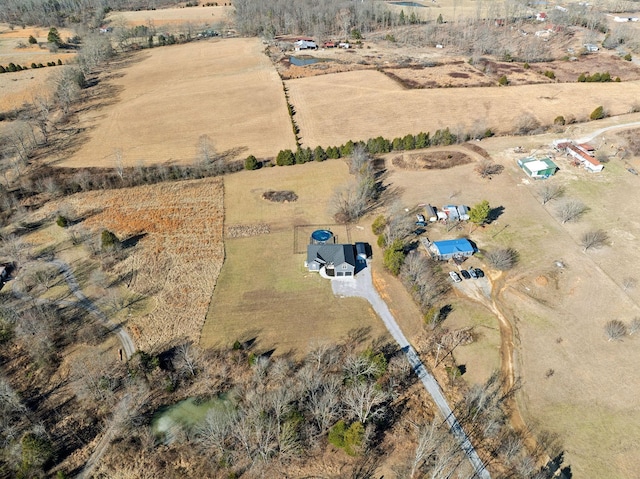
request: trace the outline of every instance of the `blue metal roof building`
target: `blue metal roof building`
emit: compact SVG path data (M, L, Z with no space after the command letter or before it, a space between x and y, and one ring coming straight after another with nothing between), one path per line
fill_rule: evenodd
M474 254L475 250L472 244L465 238L460 238L458 239L440 241L436 241L430 244L429 251L432 257L439 260L448 260L457 257L469 257Z

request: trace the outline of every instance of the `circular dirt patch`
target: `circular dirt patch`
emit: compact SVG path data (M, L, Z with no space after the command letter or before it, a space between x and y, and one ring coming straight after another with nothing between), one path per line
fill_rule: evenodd
M548 282L548 279L544 276L540 275L542 276L538 276L535 281L538 286L543 286L541 287L547 286Z
M269 201L283 203L293 202L297 200L298 196L294 192L289 190L281 191L276 191L270 190L262 193L262 198Z

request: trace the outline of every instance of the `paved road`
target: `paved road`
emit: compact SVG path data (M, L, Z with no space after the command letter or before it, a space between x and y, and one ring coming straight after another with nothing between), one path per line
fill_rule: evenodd
M407 340L389 309L378 293L373 285L370 267L367 267L354 278L341 280L336 279L332 280L332 288L335 295L340 296L362 297L368 301L383 321L391 335L405 353L410 364L450 427L475 470L475 477L483 479L490 479L490 475L462 427L457 420L446 400L436 380L428 371L420 359L417 353Z

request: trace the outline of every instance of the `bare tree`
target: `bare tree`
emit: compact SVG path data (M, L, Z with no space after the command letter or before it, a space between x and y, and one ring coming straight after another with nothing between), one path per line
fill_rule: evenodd
M201 367L202 351L190 342L186 342L176 347L175 351L175 355L173 363L176 370L183 372L192 377L196 376Z
M607 233L602 230L593 230L584 233L581 237L581 245L583 246L585 253L588 249L595 248L599 248L605 245L609 239Z
M348 410L350 415L356 418L364 425L369 419L382 417L385 410L383 403L389 398L389 394L385 391L380 389L377 384L368 382L357 382L345 392L344 399L344 403Z
M198 138L198 159L203 165L208 166L216 160L216 153L210 135L200 135Z
M368 201L364 191L360 189L358 183L352 183L347 186L336 190L331 200L331 212L338 223L348 223L356 221L367 211Z
M123 152L121 148L117 148L115 149L114 150L114 166L117 174L120 178L120 180L123 180L124 175L123 156Z
M494 267L499 270L503 271L508 270L514 267L518 260L519 255L515 249L511 248L499 248L490 251L486 253L486 258L489 263Z
M482 178L490 178L494 175L500 174L504 169L503 165L498 164L488 159L484 159L479 162L475 168L476 173Z
M578 220L588 209L586 205L579 200L573 199L568 199L559 204L557 208L556 207L556 212L562 224L569 222Z
M514 124L514 133L520 135L525 135L532 134L539 130L541 126L540 123L531 113L525 112L517 118Z
M621 340L627 333L627 327L622 321L618 320L609 320L605 325L605 333L609 341L616 340Z
M640 331L640 317L634 317L631 321L629 327L629 335L632 335L639 331Z
M30 253L29 249L31 245L27 243L19 236L13 234L0 238L0 255L4 255L13 261L27 261L30 257Z
M414 231L416 227L415 222L415 218L410 210L405 208L398 200L390 205L388 210L384 232L385 241L388 246L398 239L404 239Z
M552 200L557 199L563 196L565 191L564 187L556 182L547 181L538 189L538 193L541 199L543 204L545 204Z

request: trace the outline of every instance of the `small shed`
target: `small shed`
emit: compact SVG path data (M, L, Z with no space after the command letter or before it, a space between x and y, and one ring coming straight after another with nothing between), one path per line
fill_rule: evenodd
M448 240L432 242L429 246L429 254L435 259L442 260L446 260L460 258L460 259L470 257L474 254L475 250L473 246L468 239L463 238Z
M438 220L437 211L434 207L430 205L427 205L424 207L425 211L425 215L428 221L431 222L435 222Z
M459 205L457 208L460 220L464 221L468 221L470 219L469 214L469 207L465 205Z
M519 159L518 164L529 177L533 178L547 178L553 175L558 169L557 165L549 157L545 156L543 157L530 157Z
M459 215L457 207L454 205L446 205L443 207L443 211L445 211L448 217L448 219L454 221L459 220Z

